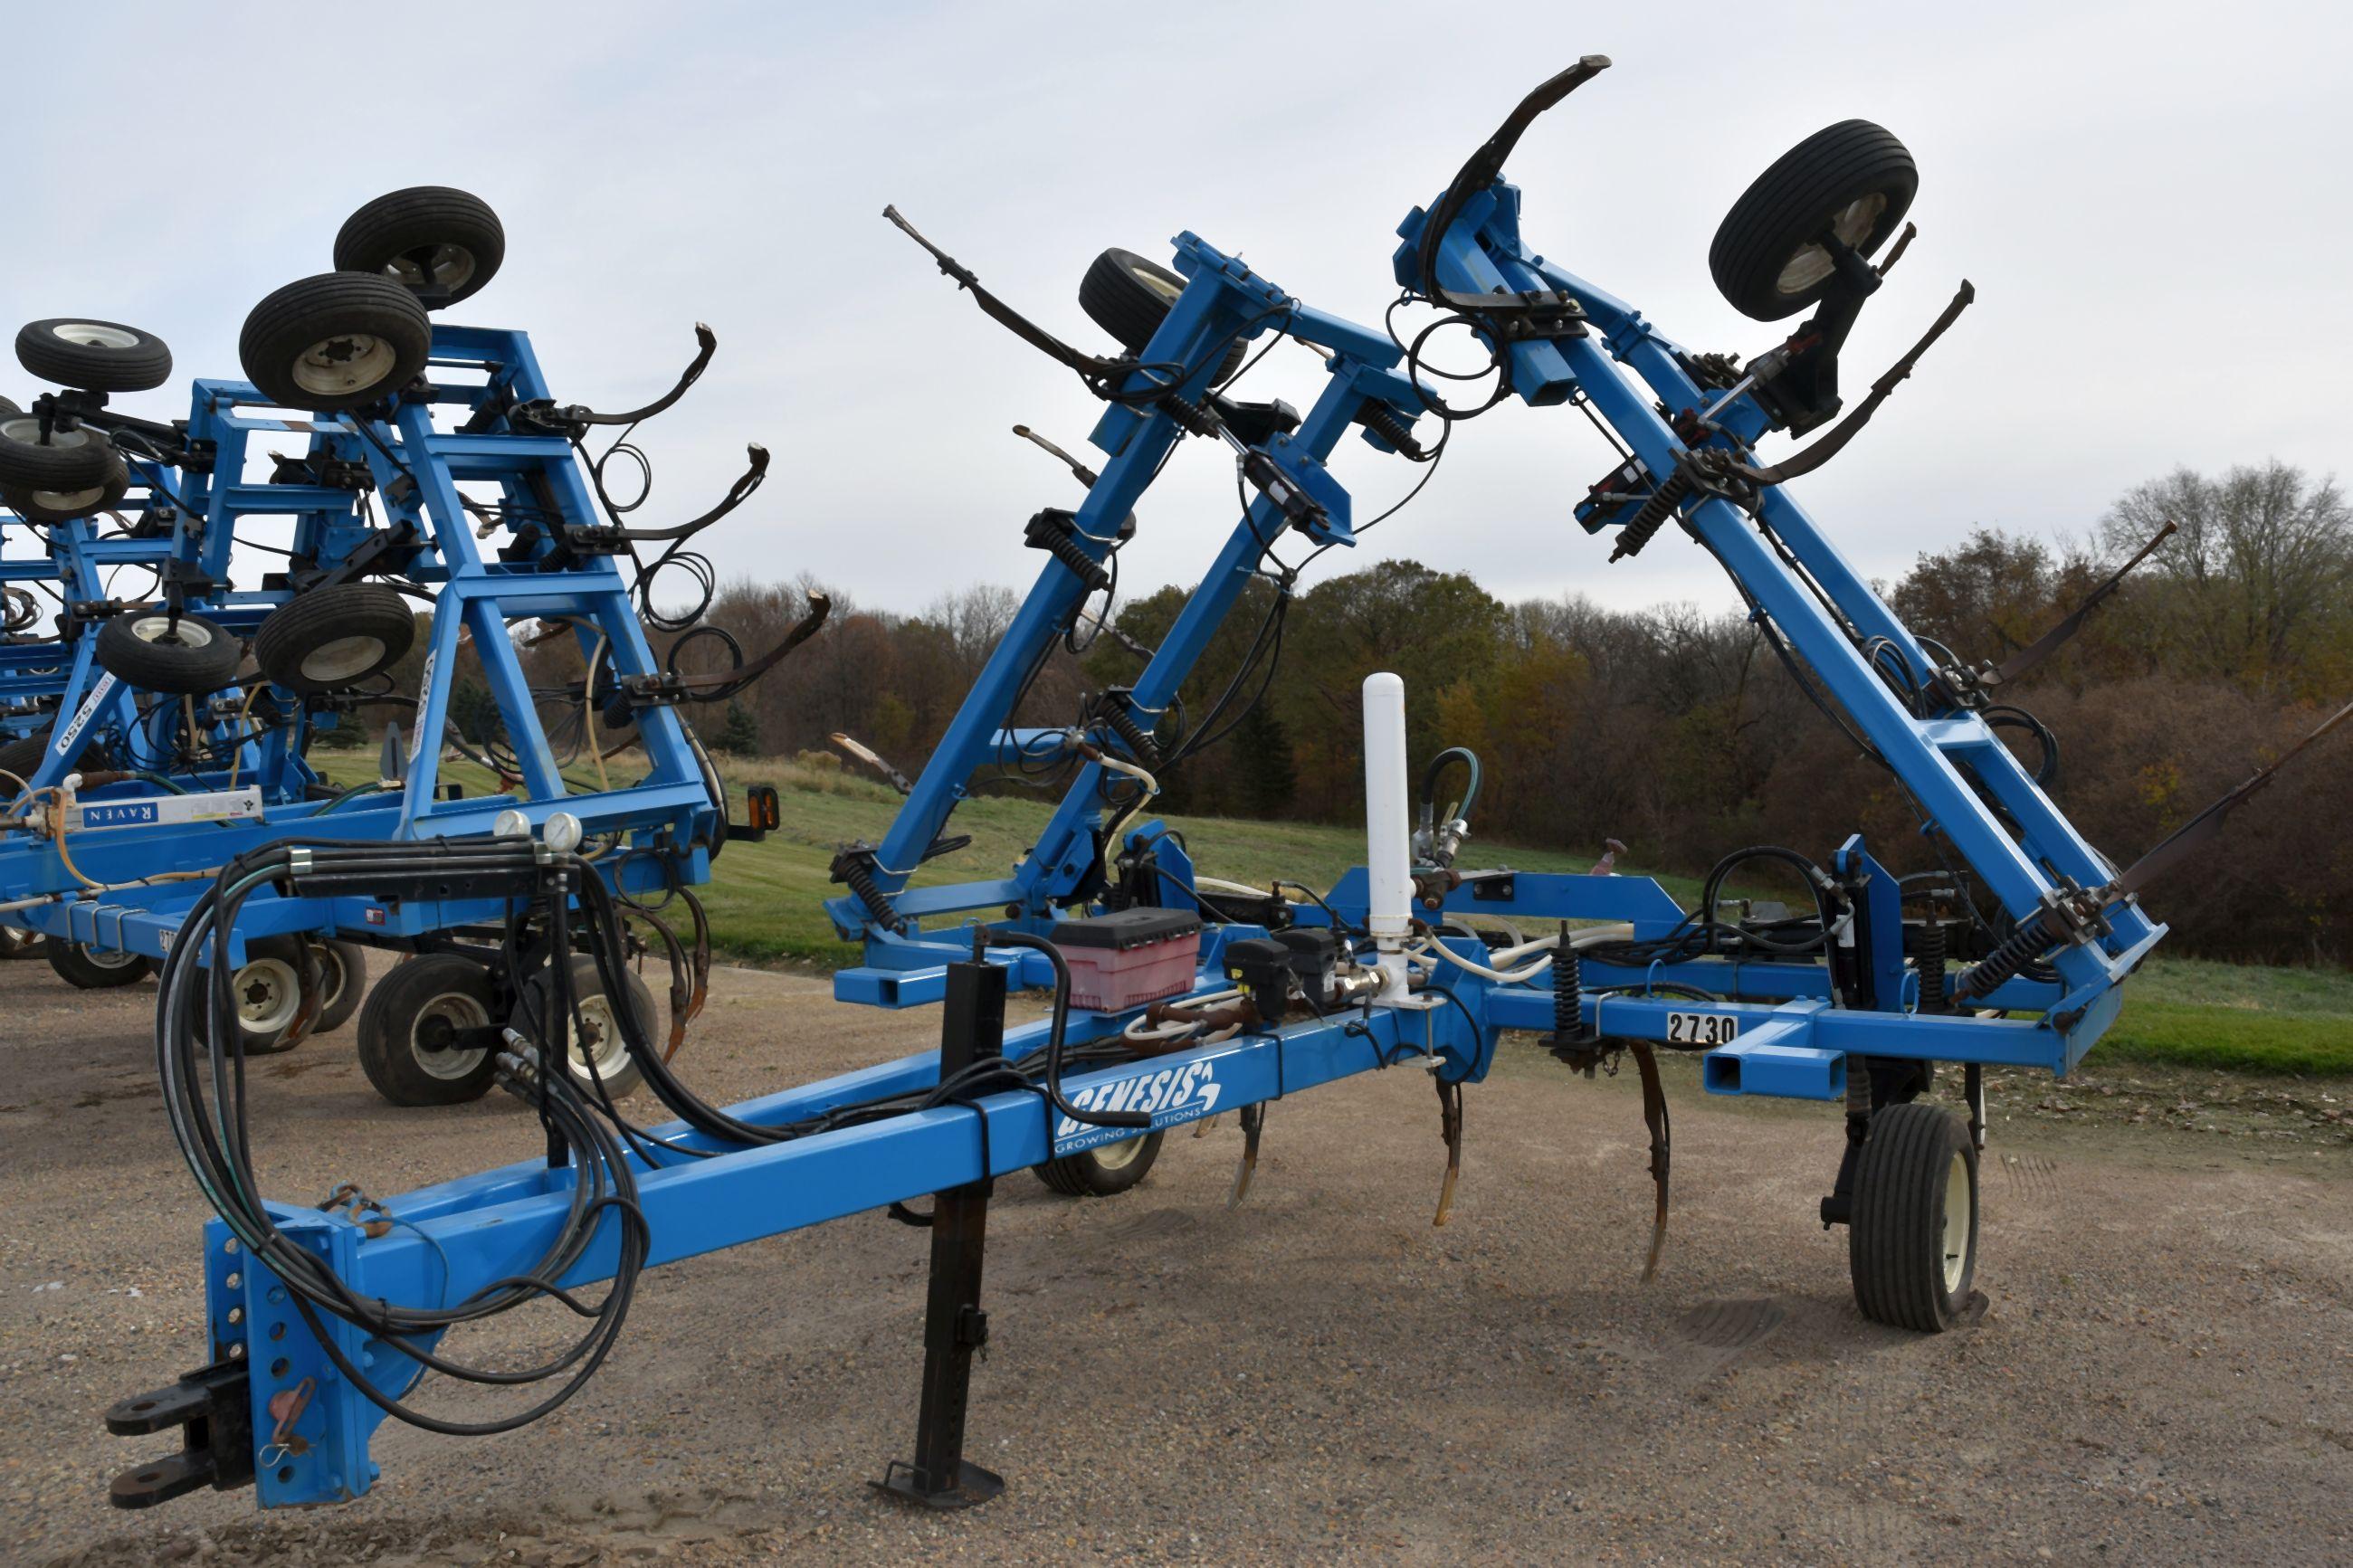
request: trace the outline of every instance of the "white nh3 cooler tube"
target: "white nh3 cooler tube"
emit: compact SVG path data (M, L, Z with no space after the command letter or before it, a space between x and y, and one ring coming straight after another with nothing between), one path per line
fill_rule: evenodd
M1404 682L1393 672L1377 672L1367 677L1362 686L1366 781L1369 926L1388 980L1377 1000L1389 1001L1405 995L1406 963L1402 949L1409 930L1412 885Z

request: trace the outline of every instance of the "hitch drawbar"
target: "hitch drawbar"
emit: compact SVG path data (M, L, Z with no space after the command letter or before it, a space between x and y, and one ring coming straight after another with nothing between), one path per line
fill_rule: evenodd
M182 1452L135 1466L116 1476L110 1486L110 1500L116 1508L142 1510L208 1486L217 1490L234 1490L255 1482L251 1383L244 1362L227 1359L185 1375L174 1384L115 1403L104 1415L107 1430L119 1436L142 1436L181 1427L185 1437Z

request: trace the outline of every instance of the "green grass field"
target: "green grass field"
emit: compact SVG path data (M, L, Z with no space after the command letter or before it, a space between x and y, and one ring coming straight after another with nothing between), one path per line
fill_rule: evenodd
M2124 1012L2091 1058L2094 1064L2127 1058L2189 1067L2301 1074L2353 1075L2353 974L2337 971L2263 968L2158 957L2129 984ZM894 815L899 797L879 783L825 768L772 761L730 767L733 780L773 782L784 795L783 829L762 843L730 846L705 896L717 944L741 960L804 962L829 968L856 961L857 949L839 941L820 910L821 900L843 891L827 879L836 847L855 838L879 842ZM1344 826L1168 816L1199 857L1203 873L1254 883L1277 874L1323 887L1362 858L1362 835ZM917 885L986 878L1008 872L1042 822L1046 807L1037 801L999 797L968 800L956 813L951 830L973 835L972 847L924 867ZM1503 862L1527 870L1586 871L1592 858L1474 842L1481 863ZM327 773L346 785L375 775L371 752L323 753ZM469 763L445 764L442 777L477 794L490 786L489 775ZM1686 906L1697 899L1698 879L1662 875L1662 885ZM617 780L629 775L618 760L610 765Z

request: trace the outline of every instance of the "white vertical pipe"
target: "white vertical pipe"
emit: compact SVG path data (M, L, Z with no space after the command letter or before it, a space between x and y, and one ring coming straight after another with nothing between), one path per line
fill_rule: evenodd
M1409 931L1412 894L1410 835L1404 683L1395 673L1377 672L1366 677L1362 687L1369 889L1368 929L1383 952L1397 951Z

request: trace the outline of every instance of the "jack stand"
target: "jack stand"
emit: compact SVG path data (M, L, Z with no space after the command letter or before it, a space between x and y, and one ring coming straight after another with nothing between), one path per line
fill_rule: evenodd
M934 1194L924 1354L914 1460L892 1460L875 1489L938 1510L962 1509L990 1500L1004 1491L1003 1479L963 1458L973 1352L987 1344L987 1317L979 1305L988 1203L994 1182L985 1175L981 1181ZM1008 972L991 963L960 962L948 964L940 1065L944 1082L983 1057L1002 1055Z

